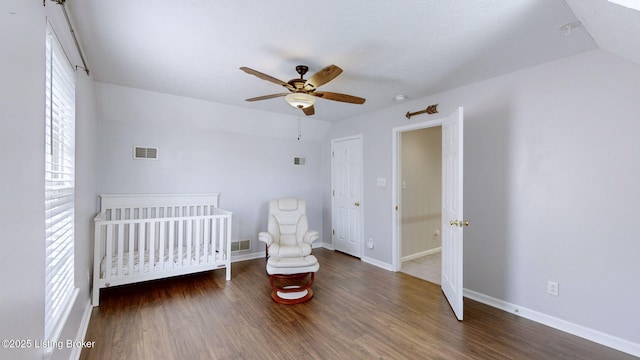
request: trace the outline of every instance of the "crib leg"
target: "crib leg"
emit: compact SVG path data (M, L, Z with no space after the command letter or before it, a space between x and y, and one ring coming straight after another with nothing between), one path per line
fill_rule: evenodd
M93 291L92 299L92 303L93 307L98 307L99 305L99 299L100 289L94 281L92 293Z

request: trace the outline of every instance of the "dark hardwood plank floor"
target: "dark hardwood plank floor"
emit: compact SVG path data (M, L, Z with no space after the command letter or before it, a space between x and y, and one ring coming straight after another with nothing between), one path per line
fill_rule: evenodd
M400 273L393 273L368 264L344 254L324 249L314 249L320 265L313 288L315 295L309 302L296 305L279 305L271 300L264 259L251 260L232 264L232 281L226 282L222 270L102 290L100 307L94 308L86 336L86 341L95 341L95 348L83 349L80 359L637 359L632 356L565 333L465 298L465 321L457 322L438 285Z

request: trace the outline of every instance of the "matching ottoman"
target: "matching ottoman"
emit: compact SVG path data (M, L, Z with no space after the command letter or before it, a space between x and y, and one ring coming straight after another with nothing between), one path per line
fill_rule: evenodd
M314 281L315 272L320 268L316 257L312 255L302 257L282 258L273 256L268 259L266 269L273 289L272 296L273 301L283 304L298 304L309 300L313 296L313 292L310 288Z

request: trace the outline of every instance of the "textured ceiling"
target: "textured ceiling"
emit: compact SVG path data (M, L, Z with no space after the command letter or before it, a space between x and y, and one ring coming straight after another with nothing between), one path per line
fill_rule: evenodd
M614 53L627 59L640 63L640 11L633 10L622 6L611 3L605 0L565 0L585 27L592 36L599 47L603 49Z
M97 81L291 115L303 115L301 111L292 108L281 98L249 103L246 98L282 92L283 88L240 71L238 67L247 66L285 81L297 77L295 66L303 63L311 68L305 79L327 65L336 64L344 70L341 75L319 89L359 96L368 99L363 106L318 99L314 118L330 121L340 120L393 105L395 94L404 94L414 99L589 50L600 46L611 51L628 51L628 57L637 61L639 46L624 44L620 50L615 33L612 40L601 34L601 28L616 20L608 13L620 11L637 31L638 15L625 8L611 10L612 5L603 0L568 0L569 6L562 0L467 0L463 1L409 0L395 3L384 0L328 0L319 2L243 0L235 1L185 0L126 0L92 1L68 0L67 5L71 12L91 70ZM560 27L580 19L588 25L563 32ZM593 39L587 30L599 33ZM626 41L636 43L640 36Z

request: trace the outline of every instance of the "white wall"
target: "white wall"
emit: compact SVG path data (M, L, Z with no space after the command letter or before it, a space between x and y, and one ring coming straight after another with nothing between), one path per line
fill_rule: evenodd
M640 175L640 120L640 66L603 51L596 50L425 98L335 124L329 133L323 147L329 147L330 139L355 134L364 135L364 198L367 205L364 217L364 238L374 237L375 249L365 249L364 259L391 264L391 188L381 192L375 185L377 177L391 178L391 131L393 127L427 120L425 116L405 119L403 114L436 103L441 114L446 116L459 106L465 107L465 154L464 172L465 218L472 224L465 230L464 285L466 289L584 327L620 343L628 342L640 354L640 310L638 306L640 269L640 192L636 190ZM547 280L559 281L560 297L546 295ZM329 179L327 175L323 184L325 211L330 208ZM328 172L328 159L324 159L324 171ZM325 216L325 229L331 224Z
M252 239L252 253L264 252L264 244L257 241L257 233L266 229L268 201L276 197L293 196L307 199L310 227L320 231L322 223L321 171L320 160L321 140L325 135L330 123L303 117L280 115L102 83L98 83L99 119L98 193L187 193L220 192L220 207L234 212L232 240ZM132 160L133 145L158 147L159 160ZM295 166L292 159L298 155L306 158L306 166ZM302 126L302 138L298 141L298 118Z
M0 4L0 77L0 119L2 127L0 134L0 255L0 282L3 288L0 292L0 339L44 340L44 314L45 260L44 245L44 173L45 43L46 17L50 20L69 56L78 64L65 19L57 5L49 2L45 8L41 2L10 0ZM92 79L80 71L76 74L77 134L76 215L75 284L81 290L59 340L75 340L86 308L89 303L89 281L87 276L91 263L91 231L89 219L95 214L96 206L95 179L95 98ZM23 359L42 359L42 349L33 348L16 350L0 348L0 358ZM54 351L53 359L68 359L73 348Z

